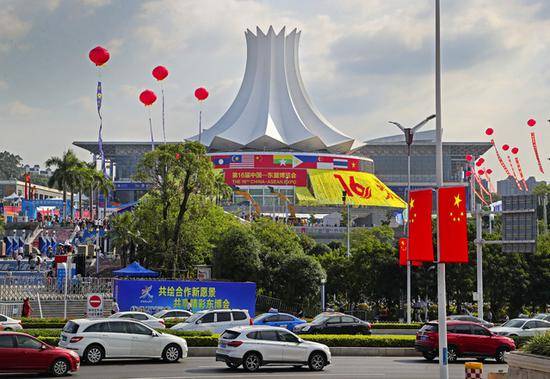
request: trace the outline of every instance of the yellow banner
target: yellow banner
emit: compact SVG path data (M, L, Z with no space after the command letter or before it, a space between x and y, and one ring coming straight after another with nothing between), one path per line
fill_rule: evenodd
M367 206L377 206L401 208L406 208L406 203L400 198L374 175L369 173L348 171L308 169L308 174L314 197L320 205L343 205L342 195L344 190L347 193L346 202L352 205Z

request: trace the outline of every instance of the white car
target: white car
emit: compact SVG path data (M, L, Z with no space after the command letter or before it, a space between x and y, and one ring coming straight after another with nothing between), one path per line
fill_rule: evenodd
M96 364L105 359L136 358L160 358L169 363L176 362L181 358L187 357L188 350L186 340L180 337L159 332L137 321L129 319L106 318L104 319L79 319L68 321L63 329L58 346L77 352L84 362Z
M489 328L494 333L500 335L512 337L516 336L521 337L527 337L532 336L550 331L550 322L538 319L532 319L516 318L508 321L502 325L497 327Z
M21 330L23 329L20 320L16 320L4 315L0 314L0 330L7 331L16 331Z
M171 318L184 320L188 318L193 315L193 313L186 310L176 309L166 309L168 310L163 310L156 313L153 316L160 319L167 319Z
M329 348L322 344L303 340L291 332L284 328L265 326L249 326L228 329L220 336L218 347L216 351L216 361L223 361L230 369L236 369L242 364L245 370L251 372L258 370L261 365L286 365L298 367L306 365L313 371L320 371L331 362L331 354Z
M125 311L127 312L118 312L108 317L113 318L133 319L139 321L148 326L155 329L164 329L166 328L164 320L148 314L143 312Z
M203 310L193 314L193 315L184 321L173 326L171 329L189 331L209 331L216 334L220 334L227 329L237 326L252 325L253 321L249 315L248 310L244 309L220 309L216 310Z

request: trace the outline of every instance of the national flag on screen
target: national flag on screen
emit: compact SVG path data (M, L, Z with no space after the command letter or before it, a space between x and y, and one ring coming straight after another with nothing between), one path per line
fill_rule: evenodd
M286 154L284 155L274 155L274 157L273 162L275 166L288 167L292 167L293 163L293 155Z
M216 156L212 157L212 161L216 169L217 168L228 168L230 164L231 160L231 156L226 155L228 156Z
M317 156L315 155L294 155L293 162L293 167L296 168L310 168L314 169L317 168Z
M411 261L426 262L434 262L434 257L432 235L432 189L425 190L410 191L409 211L409 258Z
M254 155L250 154L246 154L242 155L232 155L231 158L229 165L230 168L254 168Z
M348 170L358 171L359 169L359 161L358 159L354 159L350 158L349 160L348 158Z
M333 157L321 156L319 156L317 162L317 168L320 169L332 169L334 168Z
M335 169L347 169L348 167L348 161L347 159L339 158L334 158L333 161L333 165Z
M399 241L399 263L402 267L407 265L407 238L400 238ZM412 266L417 267L422 266L422 262L413 261L411 262Z
M269 154L256 154L254 158L254 167L259 168L273 167L273 155Z
M438 214L440 250L440 257L439 261L442 263L468 263L468 247L467 228L466 205L466 191L464 186L458 186L456 187L448 187L440 188L438 192Z

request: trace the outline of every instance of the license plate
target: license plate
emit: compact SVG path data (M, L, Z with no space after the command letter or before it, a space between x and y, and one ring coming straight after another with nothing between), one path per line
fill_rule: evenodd
M424 340L422 341L428 340L428 336L421 336L421 340Z

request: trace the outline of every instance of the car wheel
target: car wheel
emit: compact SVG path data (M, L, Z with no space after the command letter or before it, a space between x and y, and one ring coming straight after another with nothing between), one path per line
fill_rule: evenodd
M99 345L91 345L86 348L86 349L83 355L84 362L94 365L100 363L104 357L104 349Z
M69 371L69 364L67 360L63 359L56 359L50 368L50 372L52 376L59 377L67 375Z
M233 362L226 362L227 367L229 367L231 369L236 369L241 365Z
M457 362L458 358L458 352L456 347L454 346L449 346L447 355L448 363L453 363Z
M308 365L311 371L321 371L326 365L326 358L324 354L320 352L313 352L310 356L308 361Z
M254 352L250 352L245 355L243 361L243 367L246 371L251 372L257 371L261 365L261 357L258 353Z
M166 362L170 363L174 363L178 361L181 357L181 349L178 345L174 344L171 344L166 347L165 348L162 354L162 359Z
M433 361L436 356L437 355L433 352L425 352L422 354L425 359L429 361Z
M495 355L495 359L497 362L498 363L503 363L505 362L504 357L505 353L509 351L509 348L503 346L499 348L498 348Z

